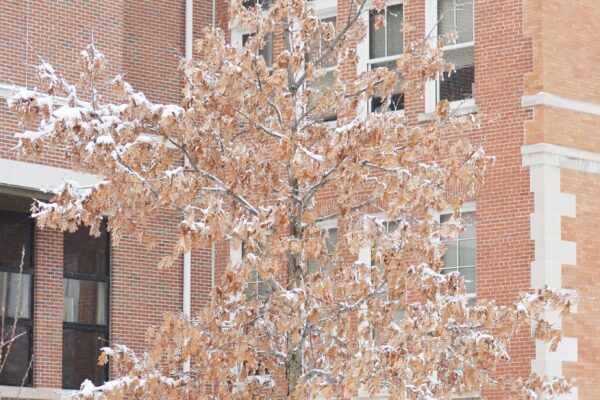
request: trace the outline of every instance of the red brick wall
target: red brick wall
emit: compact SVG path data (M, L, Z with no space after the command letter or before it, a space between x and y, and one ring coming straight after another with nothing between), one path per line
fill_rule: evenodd
M484 115L483 129L471 135L473 140L484 145L488 153L496 156L498 161L488 174L486 183L477 198L478 274L478 298L497 298L500 303L507 303L529 287L533 245L529 237L529 215L533 209L528 173L521 169L520 147L523 143L524 122L532 116L519 105L524 89L524 76L532 70L532 42L523 31L522 0L487 0L475 2L475 97L480 113ZM182 84L176 69L184 52L185 0L109 1L73 1L69 2L57 1L33 2L1 1L0 9L0 81L32 86L35 80L33 71L25 66L38 64L35 53L39 53L69 78L76 80L78 53L90 41L93 32L95 43L108 57L111 73L124 72L131 83L155 101L177 101ZM163 312L181 310L181 260L167 270L160 271L155 267L162 255L170 252L174 232L173 219L166 214L150 224L150 230L165 239L156 252L148 251L133 238L127 238L112 250L111 310L111 339L127 343L136 351L143 347L143 336L148 325L159 323ZM59 387L61 382L62 288L62 252L60 235L50 231L38 232L36 273L35 386ZM211 248L193 252L192 312L209 300ZM506 369L516 373L527 374L534 349L527 330L510 348L513 359ZM15 119L1 103L0 108L0 157L14 159ZM406 42L420 38L424 29L424 0L405 0L405 21L418 28L406 36ZM212 0L195 1L195 33L211 23ZM414 124L425 106L421 96L406 96L406 113L409 123ZM216 248L217 275L221 274L228 261L229 243L217 243ZM54 150L37 162L55 166L67 166L62 151ZM218 26L227 29L228 5L226 1L216 0ZM322 193L319 198L322 208L335 199L335 193ZM350 0L339 0L338 15L346 12ZM27 35L32 47L27 52L24 39ZM350 77L355 72L347 69L343 75ZM485 398L503 398L492 394Z
M499 304L506 304L515 300L517 296L530 288L530 266L534 256L533 243L530 239L529 217L533 210L533 198L529 186L529 173L521 168L520 148L524 143L524 122L531 117L530 111L521 109L521 97L524 91L524 75L532 69L531 40L523 33L522 0L517 0L475 1L475 99L484 119L481 139L487 153L497 157L496 165L489 170L485 183L477 198L477 290L479 298L496 299ZM530 337L529 329L523 329L510 348L511 360L502 371L527 376L530 371L530 362L535 353L534 344ZM504 399L502 394L484 396L490 399Z
M54 230L38 230L35 235L34 288L34 323L33 327L34 347L33 381L35 387L62 387L62 343L63 297L63 253L62 248L63 234Z
M109 1L94 1L76 0L68 2L56 1L0 1L0 82L32 87L40 85L32 67L39 64L38 54L73 83L77 83L79 74L79 54L92 40L105 55L109 63L108 76L123 72L136 89L144 91L151 100L165 102L177 101L181 92L181 81L177 72L180 60L184 55L185 0ZM174 215L166 212L149 223L148 232L162 239L155 250L149 250L134 237L124 238L118 246L111 245L110 339L128 344L138 352L144 348L144 335L148 326L161 323L164 311L180 312L182 307L182 258L178 259L172 267L162 270L156 268L160 258L172 252L176 227ZM48 229L36 233L36 248L34 310L34 386L59 388L62 384L62 355L63 281L62 234ZM194 306L207 302L210 286L210 251L200 251L194 259ZM0 158L16 159L14 132L18 131L17 121L2 99L0 103ZM21 160L59 167L69 167L63 149L49 149L39 160ZM207 22L209 10L196 4L195 13L200 16L195 29Z
M144 336L149 326L158 324L162 321L163 313L170 311L182 311L182 261L181 257L170 267L159 270L157 266L163 256L170 254L173 248L175 235L175 226L172 215L166 213L153 219L146 229L150 234L161 238L155 249L149 250L135 238L127 238L117 245L112 247L111 262L111 276L110 327L111 339L116 342L125 343L135 351L141 351L145 345Z
M533 210L533 198L529 186L529 172L522 168L520 149L524 142L524 123L532 118L531 111L521 108L521 97L524 92L524 76L532 71L533 59L530 33L524 31L523 10L522 0L475 0L475 97L479 112L483 117L482 129L469 135L472 141L483 145L487 153L496 157L497 162L489 171L484 185L476 198L477 216L477 295L479 299L496 299L499 304L509 304L530 288L530 265L534 258L534 247L530 237L529 217ZM511 361L501 368L503 373L529 375L530 363L535 354L534 343L530 338L529 328L524 328L510 346ZM416 29L405 35L405 49L411 40L421 40L425 27L425 5L423 0L404 0L404 21ZM424 112L424 98L418 94L412 94L405 98L405 113L409 124L416 124L418 115ZM330 191L322 191L318 197L319 205L324 215L335 200L337 195ZM341 22L350 4L348 0L338 0L338 15ZM504 399L506 394L498 393L484 393L486 399ZM356 71L343 64L343 77L351 78ZM218 20L225 21L227 12L226 7L221 7ZM218 252L218 264L223 255ZM224 21L219 26L226 26Z

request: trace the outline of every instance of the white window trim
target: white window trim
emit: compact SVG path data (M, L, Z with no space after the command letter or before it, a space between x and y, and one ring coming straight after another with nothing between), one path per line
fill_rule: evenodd
M323 230L327 230L335 228L338 228L337 219L338 218L333 217L320 221L319 220L316 224L319 229Z
M362 15L360 15L367 27L367 33L363 41L359 42L357 45L357 52L359 60L357 67L357 75L367 72L369 68L369 64L396 60L403 56L401 55L397 55L379 58L371 60L369 57L369 14L373 7L372 1L368 0L366 4ZM364 101L359 106L357 110L358 114L364 117L370 112L369 101ZM404 0L389 0L387 5L387 7L400 4L404 4ZM405 111L403 110L389 112L389 114L397 115L401 118L405 119Z
M321 221L317 221L316 226L321 230L322 234L327 232L331 229L338 229L337 219L336 217L332 217ZM319 264L318 265L319 271L323 273L323 266ZM307 259L306 265L308 271L308 266L309 262ZM336 250L337 248L337 241L336 243Z
M313 0L309 2L308 7L311 7L314 11L316 17L320 20L329 18L334 17L336 18L336 32L337 30L337 12L338 4L337 0ZM333 129L337 126L337 119L330 121L324 121L322 124L327 127ZM334 65L326 68L321 68L327 73L333 72L339 68L339 65Z
M364 222L365 224L373 220L379 223L383 223L387 222L398 221L398 219L391 218L384 213L375 213L369 214L364 216ZM366 244L359 249L358 262L363 263L370 266L371 264L371 257L372 245L370 244Z
M338 0L314 0L309 2L309 7L313 8L316 16L320 19L332 17L337 15Z
M230 243L230 263L235 266L242 266L243 262L243 246L242 241L236 249L234 242L232 240ZM268 282L268 280L261 278L260 274L256 273L253 279L249 280L247 284L255 284L258 291L258 285ZM251 271L257 272L256 269L252 268Z
M241 265L243 261L242 260L242 245L241 240L238 246L236 247L233 241L230 241L230 263L233 265Z
M451 112L450 117L456 117L464 115L473 114L478 112L478 107L473 97L468 99L454 101L449 103ZM418 115L418 122L424 122L432 120L435 116L435 111L420 113ZM435 83L434 81L430 81L426 83Z
M460 209L460 213L472 212L476 212L476 201L470 201L464 203ZM452 214L454 211L450 208L446 208L442 212L438 212L431 210L429 214L439 223L442 215ZM465 298L468 300L477 298L477 280L475 283L475 293L465 293ZM476 273L477 277L477 258L474 269L475 267ZM474 237L477 239L477 236Z
M425 113L420 114L418 117L419 122L427 121L431 119L436 108L439 97L439 79L427 81L425 87ZM436 46L438 33L437 23L438 15L437 17L438 0L425 0L425 35L431 34L429 41L430 46ZM449 105L455 116L473 113L478 111L474 97L468 99L452 101ZM475 46L475 14L473 11L473 40L469 42L447 45L443 47L444 52L468 47Z
M231 26L230 29L231 39L231 43L234 47L243 48L243 36L246 35L255 33L255 30L247 27L235 26ZM272 42L271 52L271 56L272 64L274 63L273 42ZM267 70L271 73L273 69L273 66L269 67L267 64Z

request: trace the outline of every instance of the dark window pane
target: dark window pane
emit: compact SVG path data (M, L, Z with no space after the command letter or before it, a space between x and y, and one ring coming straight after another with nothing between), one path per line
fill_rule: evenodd
M20 386L22 384L31 385L31 372L29 369L31 358L31 327L16 325L15 338L11 345L8 343L1 349L2 353L2 360L7 359L4 367L0 373L0 383L6 385L16 385ZM12 321L6 320L4 330L4 339L7 343L12 334Z
M25 249L25 256L23 260L23 269L31 269L32 230L33 228L32 222L27 213L0 210L0 269L6 269L19 270L21 262L23 249Z
M108 235L105 229L101 229L101 233L100 237L90 236L88 227L80 227L76 232L72 233L66 232L64 235L64 272L103 275L108 275L107 260L107 247Z
M64 315L63 322L70 322L86 324L107 325L107 300L108 286L106 282L100 282L71 279L64 279Z
M263 10L267 10L271 4L271 0L244 0L242 3L244 7L248 8L252 8L257 5L261 5Z
M104 332L90 331L84 331L73 329L65 328L63 336L63 388L68 389L79 389L82 382L87 379L91 380L95 385L102 384L107 378L107 367L98 365L98 357L100 353L100 348L106 346L106 336Z
M268 295L269 284L263 278L255 269L251 269L248 284L244 291L245 295L249 298L252 298L257 296L263 298Z
M5 272L0 272L0 316L18 318L31 319L31 274L24 274Z
M445 77L443 81L440 81L440 98L450 101L457 101L472 98L472 85L474 81L474 68L473 66L457 70L449 77Z
M398 111L404 109L404 94L405 93L401 92L402 88L402 81L403 81L401 73L398 73L398 77L397 82L392 91L390 103L386 111ZM397 68L397 61L389 61L371 64L370 69L385 68L389 70L393 70ZM377 112L381 111L381 107L384 101L383 97L377 95L372 98L371 103L371 112Z
M404 94L403 93L399 94L391 95L391 100L390 104L387 109L387 111L398 111L404 109ZM379 112L383 104L383 98L379 97L374 97L371 102L371 112Z
M455 65L455 71L450 74L444 74L444 81L440 80L440 99L445 99L449 101L453 101L462 100L473 97L474 69L474 63L473 46L465 48L447 51L444 56L447 61Z

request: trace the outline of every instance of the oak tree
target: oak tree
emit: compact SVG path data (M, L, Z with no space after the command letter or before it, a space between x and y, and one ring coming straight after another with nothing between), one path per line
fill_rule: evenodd
M76 182L66 182L49 202L38 202L34 210L39 226L72 230L84 224L97 233L105 215L114 240L143 231L144 223L166 208L177 214L180 237L166 264L172 263L183 252L228 240L234 249L243 247L242 262L231 262L213 290L213 301L190 319L168 314L163 325L148 332L153 345L141 356L118 342L102 350L101 362L114 361L118 375L98 388L88 381L83 384L80 395L105 397L223 399L261 397L275 384L286 385L288 398L350 398L362 392L402 399L447 399L454 394L502 390L523 399L566 392L569 384L560 378L503 376L497 369L510 357L507 349L511 339L534 321L533 335L556 348L561 332L543 319L548 308L568 311L571 301L567 294L544 288L526 293L512 305L498 305L490 300L467 306L463 276L457 273L441 274L446 243L464 229L460 211L465 200L473 199L492 160L481 147L469 141L469 133L480 128L476 116L456 116L444 100L428 122L409 126L401 113L388 111L399 86L404 96L420 97L425 82L454 67L443 60L443 42L456 39L456 34L412 42L395 64L350 76L342 71L355 70L358 62L357 44L366 38L369 12L380 29L387 0L354 0L335 22L317 19L312 2L300 0L273 0L269 8L231 1L231 22L250 31L242 46L233 46L220 29L207 29L195 45L200 56L180 64L185 83L181 104L155 104L120 76L107 80L104 57L93 44L83 51L81 83L71 84L44 61L38 70L45 91L18 90L8 104L22 116L23 131L17 134L24 154L37 154L49 146L63 145L73 168L103 177L93 187L79 187ZM440 225L435 213L450 209L454 217ZM267 43L273 43L272 61L264 54ZM324 222L335 220L336 232L324 228ZM372 97L380 99L380 107L369 107ZM108 82L111 93L101 92Z

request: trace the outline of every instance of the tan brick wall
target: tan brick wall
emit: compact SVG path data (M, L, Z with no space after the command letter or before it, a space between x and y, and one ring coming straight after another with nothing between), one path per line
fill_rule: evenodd
M597 1L524 0L524 13L526 32L532 36L533 62L532 72L525 76L525 94L533 94L542 91L572 99L600 104L600 81L590 69L595 69L600 61L600 31L596 28L600 15ZM593 174L561 169L561 192L576 195L576 218L562 218L562 240L575 242L577 246L577 266L562 266L562 287L577 290L579 299L577 314L563 317L564 336L578 338L578 362L563 362L563 369L566 377L576 379L580 399L600 399L600 390L596 384L600 368L599 347L595 340L598 323L599 304L595 294L600 289L597 277L598 251L598 230L596 221L599 215L597 200L600 193L600 176ZM600 152L600 141L595 133L600 122L599 116L544 106L535 106L533 113L533 119L526 124L525 143L532 144L544 142L587 151Z
M600 9L596 0L565 1L561 0L524 0L524 8L525 32L532 37L533 65L532 71L525 75L525 94L534 94L541 91L577 100L600 104L600 81L593 71L600 62L600 32L597 28L597 22L600 18ZM589 132L594 132L600 121L600 117L546 106L535 107L533 120L527 124L525 144L530 144L542 142L600 152L600 140Z
M557 0L524 0L524 16L526 23L526 32L532 36L533 44L534 67L531 73L526 76L526 93L530 94L543 91L584 101L600 103L600 80L595 79L593 71L600 62L600 31L596 28L600 17L600 9L596 0L577 0L573 1Z
M600 209L597 202L600 197L600 175L562 169L561 174L561 192L576 195L576 218L562 218L562 239L577 242L577 266L562 266L562 281L565 288L576 290L578 298L577 313L563 317L564 336L578 338L578 363L563 362L563 370L567 378L577 380L579 399L595 399L600 398L600 387L597 383L600 369L600 344L597 339L598 326L600 325L600 259L599 255L600 243Z
M593 134L600 123L600 117L594 115L556 108L544 106L537 106L534 110L534 118L526 124L526 144L545 143L549 143L567 147L578 148L584 150L596 152L600 152L600 138L597 134Z

